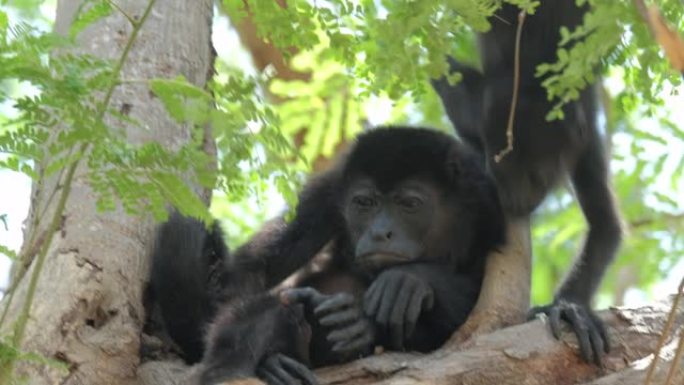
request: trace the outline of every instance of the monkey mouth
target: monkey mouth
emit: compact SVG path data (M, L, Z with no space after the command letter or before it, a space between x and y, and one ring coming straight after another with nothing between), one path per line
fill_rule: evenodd
M379 265L392 264L404 262L408 262L412 260L412 258L402 254L392 252L382 251L372 251L361 255L356 258L356 262L362 265Z

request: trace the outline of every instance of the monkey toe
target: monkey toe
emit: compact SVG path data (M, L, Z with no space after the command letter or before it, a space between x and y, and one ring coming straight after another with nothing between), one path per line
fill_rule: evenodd
M545 313L549 318L549 322L552 333L556 339L560 339L561 324L561 320L568 322L576 335L578 342L580 354L585 362L592 362L598 366L602 366L602 361L603 355L609 353L610 349L610 341L605 326L598 316L597 317L588 305L560 299L549 305L533 308L528 315L533 318L538 314Z

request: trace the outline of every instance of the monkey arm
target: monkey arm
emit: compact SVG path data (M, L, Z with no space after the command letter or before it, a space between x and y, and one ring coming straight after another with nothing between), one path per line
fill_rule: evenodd
M232 262L233 266L247 266L248 269L257 270L262 273L267 289L278 284L309 261L331 240L344 231L344 221L339 212L337 201L339 190L339 176L337 170L333 169L311 180L302 191L294 217L291 222L287 223L281 218L267 226L247 243L238 249Z
M371 354L374 347L375 337L375 328L371 321L363 313L358 299L348 292L340 292L333 294L323 294L311 287L301 287L285 290L282 294L290 302L304 303L309 322L312 326L311 349L311 360L315 367L350 361Z
M466 319L477 299L481 281L481 274L454 274L449 266L435 263L414 263L387 268L378 276L366 293L364 300L364 306L367 315L374 319L379 329L379 340L392 350L407 349L425 352L436 349L444 343L449 337Z

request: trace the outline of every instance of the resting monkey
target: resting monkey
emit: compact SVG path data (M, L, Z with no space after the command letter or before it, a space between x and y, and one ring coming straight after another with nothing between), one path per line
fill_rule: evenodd
M379 128L360 135L347 153L331 169L311 179L303 190L292 221L267 227L229 257L216 227L210 233L199 223L176 214L160 228L153 259L152 286L160 303L168 332L181 347L188 362L202 361L201 384L212 384L230 379L256 375L271 384L316 383L306 364L317 366L346 361L371 353L377 344L393 350L429 351L437 348L465 321L479 294L486 254L504 242L503 215L493 180L485 173L478 156L453 137L435 131L412 128ZM303 279L296 287L277 294L265 293L305 264L332 240L331 261L323 270ZM203 341L204 326L210 324L206 345ZM208 286L216 280L217 291ZM210 268L219 264L218 273Z

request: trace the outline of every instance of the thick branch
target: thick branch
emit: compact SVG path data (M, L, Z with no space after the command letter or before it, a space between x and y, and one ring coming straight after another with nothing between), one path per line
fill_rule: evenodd
M563 342L558 342L551 336L547 325L540 320L504 329L474 338L466 349L445 348L428 355L401 353L388 353L360 360L341 366L326 368L317 371L322 384L460 384L533 385L589 383L599 385L631 383L634 376L642 377L647 366L642 362L654 349L663 326L671 303L667 302L636 309L614 309L600 313L609 327L613 346L612 353L605 359L605 369L582 362L578 354L574 334L567 332L563 337ZM165 378L159 374L163 371L174 372L169 367L179 370L180 364L150 362L140 367L139 374L147 380L140 382L148 385L159 384L181 384L179 376ZM684 320L684 309L679 309L675 323L681 327ZM670 367L671 354L660 359L662 367ZM640 368L629 366L642 360ZM671 340L668 345L676 345L676 341ZM626 378L630 378L630 382L622 382Z

